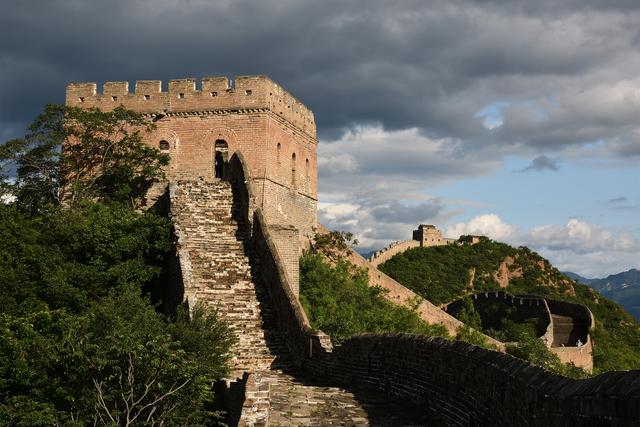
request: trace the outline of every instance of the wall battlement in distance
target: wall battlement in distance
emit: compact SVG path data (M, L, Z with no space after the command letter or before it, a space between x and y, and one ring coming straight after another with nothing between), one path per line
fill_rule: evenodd
M228 110L245 110L250 111L263 110L270 111L315 138L316 128L313 112L267 76L238 76L232 85L227 77L206 77L199 81L194 78L177 79L168 81L168 91L163 92L161 80L140 80L135 82L134 92L129 92L129 82L107 82L103 84L101 94L96 83L68 83L66 91L66 105L87 108L95 107L107 111L121 105L127 108L150 115Z

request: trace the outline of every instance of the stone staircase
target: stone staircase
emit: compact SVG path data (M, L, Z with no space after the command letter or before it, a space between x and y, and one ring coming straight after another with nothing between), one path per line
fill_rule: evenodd
M250 252L245 244L249 236L246 224L242 223L238 210L234 204L231 187L228 182L219 180L210 182L198 181L180 181L175 187L172 197L172 218L182 236L181 247L187 250L191 265L190 283L185 284L185 294L192 304L199 301L216 308L230 323L239 341L233 350L232 373L240 377L242 373L288 366L288 351L281 335L277 330L275 318L270 306L267 292L263 287L254 285L253 272L249 259Z
M329 425L357 426L364 425L425 425L415 421L424 416L420 410L411 411L404 402L401 408L397 404L366 393L354 394L343 389L306 382L293 372L290 359L284 338L278 330L268 292L261 282L259 274L259 265L254 264L251 250L248 244L249 231L241 216L229 182L220 180L206 181L185 181L174 182L171 187L171 215L179 240L178 245L183 266L185 296L191 304L201 302L218 309L220 314L229 321L239 340L233 351L231 379L243 377L244 372L250 374L252 387L247 388L239 424L259 426L264 425L314 426Z

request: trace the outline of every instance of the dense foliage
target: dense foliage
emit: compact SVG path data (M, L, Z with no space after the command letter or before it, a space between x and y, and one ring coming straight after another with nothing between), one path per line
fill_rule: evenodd
M120 109L108 114L50 106L37 120L26 139L10 141L0 147L0 160L13 161L18 173L2 185L15 199L9 204L0 204L0 307L0 424L20 426L80 425L213 425L219 419L213 405L213 382L225 375L229 349L234 339L228 326L213 313L197 306L188 317L178 307L171 318L157 312L153 305L162 301L166 285L164 266L172 248L169 220L152 212L141 213L134 210L134 200L145 185L159 176L163 158L157 150L139 146L140 116ZM90 163L96 166L83 171L82 156ZM76 144L61 151L61 142Z
M127 425L164 422L186 424L206 424L207 419L214 420L216 414L211 411L213 396L211 383L225 373L226 350L230 336L226 326L218 321L214 314L199 311L189 320L182 318L170 324L141 296L137 286L125 286L111 292L108 296L93 302L80 314L70 313L64 309L54 310L44 307L27 315L0 315L0 371L3 380L0 384L0 424L8 425L102 424ZM192 336L198 334L198 345L194 347Z
M449 245L425 248L414 248L395 256L381 265L379 269L435 304L443 304L457 299L462 295L471 291L480 292L497 288L498 284L492 275L507 256L514 256L517 250L508 245L484 239L480 243L473 245ZM468 286L473 281L473 288Z
M305 253L300 259L300 300L313 327L321 330L330 335L334 342L338 343L355 334L369 332L405 332L446 337L446 330L441 325L430 325L420 319L416 311L387 301L383 296L384 289L369 286L366 272L356 268L343 258L333 265L329 264L321 254Z
M0 206L0 262L3 267L0 271L0 281L3 285L0 301L6 313L28 313L46 306L54 309L63 308L73 312L80 312L86 309L91 302L107 295L111 288L126 284L134 284L141 288L156 291L160 288L165 256L171 248L170 223L167 219L151 213L141 214L123 205L110 205L92 202L86 202L74 209L59 210L36 216L27 216L16 206Z
M544 368L552 372L565 376L573 378L584 378L588 376L587 372L580 368L572 364L566 364L561 362L558 356L550 351L546 346L541 339L527 333L518 336L518 342L507 346L507 353L519 358L526 360L536 365Z
M124 202L135 205L154 181L164 176L162 167L168 164L168 156L142 142L142 134L153 129L153 125L144 118L142 114L125 109L121 106L107 113L95 108L87 109L49 104L29 128L29 132L24 138L11 140L0 146L0 166L3 170L4 190L20 199L22 206L34 212L62 201L71 205L90 199L95 199ZM8 171L16 167L17 181L6 180Z
M618 304L608 300L587 286L576 283L560 272L541 256L525 247L516 248L486 239L475 245L452 245L412 249L397 255L379 267L381 270L425 298L437 304L449 302L472 293L503 290L513 294L526 294L543 296L585 305L591 310L596 320L596 327L590 332L594 342L594 360L595 372L635 369L640 369L640 324ZM510 340L522 333L522 327L512 324L507 320L503 326L487 332L499 338ZM507 289L500 288L495 274L508 256L512 262L508 267L511 274ZM525 329L532 326L523 325Z

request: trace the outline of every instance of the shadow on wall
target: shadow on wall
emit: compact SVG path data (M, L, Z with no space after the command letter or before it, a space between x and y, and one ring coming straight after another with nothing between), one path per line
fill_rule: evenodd
M251 245L270 295L279 326L295 364L305 376L327 384L366 390L401 399L419 406L424 412L435 411L442 416L447 426L599 426L604 425L633 426L640 425L640 371L607 373L586 380L575 380L559 376L508 355L483 349L469 344L406 334L371 334L352 337L334 350L328 337L320 331L313 330L293 290L292 284L260 210L251 206L251 190L247 188L246 218L252 218Z

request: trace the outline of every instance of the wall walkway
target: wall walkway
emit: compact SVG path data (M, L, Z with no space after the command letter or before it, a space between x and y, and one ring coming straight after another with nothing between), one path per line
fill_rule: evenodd
M251 227L244 254L251 261L249 269L259 268L259 275L251 275L257 294L263 285L266 305L259 301L258 311L262 317L266 310L274 314L272 324L289 353L289 372L272 366L266 370L258 365L244 367L245 400L240 425L307 425L351 423L355 425L425 424L432 418L452 426L637 426L640 422L640 371L607 373L587 380L572 380L555 375L508 355L462 343L410 335L365 335L353 337L334 349L326 334L312 329L296 296L290 275L259 209L251 211L240 212L238 218L246 218ZM213 261L205 256L202 264L196 251L186 248L188 262L181 262L185 292L190 285L213 297L217 286L200 286L197 270L207 271L214 278L219 271ZM184 256L189 233L203 233L207 228L204 222L196 225L178 227L184 240L178 252ZM384 412L397 414L400 418L384 418L375 408L381 405L380 396L386 396L382 402L403 402ZM216 243L206 238L200 250L208 251ZM238 202L242 211L251 204Z

